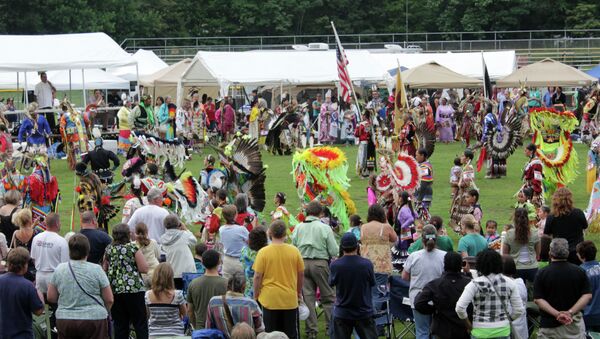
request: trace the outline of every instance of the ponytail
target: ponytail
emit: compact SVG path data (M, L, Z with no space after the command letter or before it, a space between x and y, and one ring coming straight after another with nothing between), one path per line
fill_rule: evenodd
M137 224L136 223L135 229L136 241L143 247L147 246L149 245L151 241L148 237L148 229L146 224L141 222Z
M434 248L435 250L436 244L436 239L435 235L427 235L426 238L425 249L426 247L427 252L429 252L433 251Z
M437 231L434 225L429 224L425 226L424 225L422 232L422 240L425 248L427 252L430 252L434 250L436 246L437 235Z

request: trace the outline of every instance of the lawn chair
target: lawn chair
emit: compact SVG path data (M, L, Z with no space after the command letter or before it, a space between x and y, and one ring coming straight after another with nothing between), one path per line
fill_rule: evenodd
M409 283L405 281L399 276L392 276L389 281L390 283L390 311L393 318L399 320L402 328L396 335L395 324L392 324L392 330L395 335L395 338L403 338L409 335L416 336L414 318L409 298Z
M389 275L385 274L375 273L375 285L372 289L372 299L374 310L374 318L377 330L378 336L383 336L388 339L394 338L393 330L393 318L390 311L390 298Z

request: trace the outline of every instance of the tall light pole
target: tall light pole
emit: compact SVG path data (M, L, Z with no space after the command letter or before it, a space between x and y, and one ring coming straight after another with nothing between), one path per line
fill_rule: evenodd
M408 35L408 0L405 0L405 47L404 45L405 49L407 47Z

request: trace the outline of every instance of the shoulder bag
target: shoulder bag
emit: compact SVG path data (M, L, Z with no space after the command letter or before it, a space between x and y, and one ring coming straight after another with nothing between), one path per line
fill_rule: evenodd
M231 311L227 303L226 298L226 294L222 295L222 299L224 310L225 310L226 322L228 329L227 333L228 332L232 330L234 326L234 323Z
M74 272L71 265L71 264L70 260L68 263L69 269L72 275L74 280L82 292L92 299L93 300L99 305L103 308L105 308L105 304L101 302L95 297L89 293L82 287L78 281ZM106 320L107 321L109 337L111 337L112 329L112 320L111 315L109 310L107 308L107 315L108 313Z

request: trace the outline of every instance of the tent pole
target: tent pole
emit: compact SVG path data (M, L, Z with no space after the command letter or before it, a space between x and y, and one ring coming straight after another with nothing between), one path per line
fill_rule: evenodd
M81 70L82 74L82 83L83 105L84 111L87 103L86 100L85 80L84 69Z
M71 95L72 97L72 73L70 68L69 71L69 100L72 100Z
M28 98L28 90L27 75L27 71L25 71L24 74L24 102L26 107L29 103Z
M139 91L140 82L139 73L139 68L137 62L136 63L136 85L135 92L138 93L138 99L139 97L141 101L141 95L142 95Z

